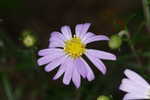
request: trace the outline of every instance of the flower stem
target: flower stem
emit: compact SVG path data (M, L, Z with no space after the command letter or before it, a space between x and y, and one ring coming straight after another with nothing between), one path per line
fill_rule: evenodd
M8 98L8 100L14 100L11 87L8 79L4 74L2 77L2 80L5 92Z
M150 12L149 7L148 0L142 0L144 13L146 19L146 23L147 29L150 33Z
M126 29L126 31L118 33L120 34L118 35L122 37L123 35L127 36L129 45L131 49L131 51L132 51L134 55L138 65L141 66L142 66L142 63L140 58L136 51L135 47L132 43L130 33L128 30L127 26Z

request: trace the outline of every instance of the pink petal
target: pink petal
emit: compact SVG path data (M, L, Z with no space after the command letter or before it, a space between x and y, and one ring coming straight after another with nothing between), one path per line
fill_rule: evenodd
M123 99L124 100L137 100L150 99L150 97L148 96L136 93L129 93L125 95Z
M89 38L93 37L94 35L95 37L95 34L91 32L87 32L83 37L82 40L83 42Z
M59 78L60 76L61 78L61 74L62 76L65 71L67 67L65 62L64 64L63 62L63 65L62 63L58 70L56 74L53 78L53 80L55 80Z
M76 25L75 32L77 37L81 37L82 38L88 30L91 24L90 23L86 23L84 24L80 24Z
M51 36L49 40L50 41L56 41L57 40L62 42L65 41L65 37L63 36L64 35L59 32L53 32L52 31Z
M102 61L95 57L94 57L88 53L86 51L86 55L93 64L104 74L106 74L106 68Z
M137 84L133 82L129 79L124 78L122 81L121 85L120 85L119 89L126 92L134 93L135 91L135 93L144 94L146 92L147 92L148 89L146 88L144 88Z
M58 53L62 53L63 50L61 49L52 48L50 49L44 49L39 51L38 54L40 56L44 56L53 54L57 52Z
M65 44L63 42L59 42L53 41L49 43L49 48L63 47L61 48L63 48Z
M97 41L108 40L110 39L106 36L104 35L97 35L90 38L88 38L83 42L86 44Z
M83 24L77 24L75 28L75 32L77 37L79 37L83 26Z
M66 39L68 40L73 37L72 36L71 30L69 26L62 26L61 29L61 31Z
M64 62L67 57L68 56L63 56L65 55L62 56L55 59L45 67L45 71L48 72L49 72L53 70L61 64L64 63Z
M75 66L74 65L73 71L72 80L76 87L77 88L81 87L80 86L80 79L81 81L80 75L77 70Z
M53 54L44 56L44 57L39 58L37 62L39 66L46 64L52 61L57 58L62 57L60 56L66 55L62 52L58 52L60 53L54 52Z
M67 62L67 67L65 71L65 73L63 79L63 83L67 85L70 83L72 77L73 69L74 65L73 67L73 60L69 58L68 58L66 62Z
M91 24L89 23L85 23L85 25L84 23L80 34L80 38L83 38L87 32Z
M95 77L93 72L91 68L90 67L83 58L80 58L83 63L84 63L86 70L86 76L88 80L89 81L95 80L94 79Z
M140 85L143 85L141 86L148 88L146 87L150 87L150 85L138 74L131 70L127 69L124 71L124 72L127 77L132 80L134 81L132 82L135 82Z
M75 66L77 69L77 70L83 78L86 78L87 70L84 63L83 62L80 58L78 59L76 59L75 62Z
M91 49L87 49L88 54L89 54L96 57L100 59L112 60L116 60L116 56L110 53L103 51Z
M64 47L64 44L65 38L61 33L57 32L53 32L52 31L51 36L49 40L50 44L49 42L49 47Z

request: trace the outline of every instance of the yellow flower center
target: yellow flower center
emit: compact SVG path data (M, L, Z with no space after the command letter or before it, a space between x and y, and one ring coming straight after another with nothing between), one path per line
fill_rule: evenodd
M80 38L76 37L74 37L71 39L66 41L65 44L64 50L70 57L75 59L81 56L85 51L85 46L82 42Z

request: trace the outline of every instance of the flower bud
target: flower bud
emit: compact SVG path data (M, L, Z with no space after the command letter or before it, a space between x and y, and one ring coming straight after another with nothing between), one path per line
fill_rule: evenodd
M100 96L96 99L99 100L110 100L110 98L106 96Z
M111 36L111 37L109 41L109 47L112 49L116 49L120 48L121 44L122 44L122 40L120 36L118 35L115 35Z
M27 30L23 32L23 37L22 41L25 46L27 47L31 47L35 45L36 41L36 37L32 34L31 35L32 32L28 30Z

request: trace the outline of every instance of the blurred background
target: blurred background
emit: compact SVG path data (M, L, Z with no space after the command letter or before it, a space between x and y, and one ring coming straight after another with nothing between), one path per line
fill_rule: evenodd
M98 99L101 100L119 100L123 97L124 93L118 90L118 87L120 83L122 78L124 77L123 73L124 69L129 68L141 74L145 79L150 80L150 35L150 11L149 13L150 0L0 0L0 100L97 100L98 96L105 95L110 99ZM53 82L52 78L56 72L56 70L50 73L44 72L43 67L39 67L36 62L39 57L37 55L38 50L43 49L48 47L48 42L50 35L51 31L59 31L62 25L70 25L73 30L76 24L84 23L87 22L93 23L88 31L94 32L96 34L101 34L109 36L112 39L108 42L103 42L103 41L90 44L89 47L106 51L111 52L117 55L117 61L104 61L107 67L108 71L104 77L92 64L90 64L95 73L96 79L91 82L82 79L81 86L78 90L72 84L68 86L63 85L62 79Z

